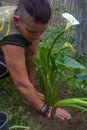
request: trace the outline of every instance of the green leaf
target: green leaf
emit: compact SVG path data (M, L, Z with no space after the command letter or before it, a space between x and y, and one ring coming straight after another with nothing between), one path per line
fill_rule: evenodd
M78 81L83 81L87 80L87 75L82 73L81 73L77 75L76 76Z
M39 57L37 63L43 68L46 66L47 62L47 56L49 48L47 47L42 46L40 47L39 48Z
M86 68L74 59L67 56L64 56L64 64L66 67L70 67L76 69L80 68L78 69L84 69Z

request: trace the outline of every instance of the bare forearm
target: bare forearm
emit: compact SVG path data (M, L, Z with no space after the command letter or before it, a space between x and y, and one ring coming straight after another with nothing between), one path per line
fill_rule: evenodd
M18 89L29 102L36 110L41 110L41 109L44 104L44 103L40 98L38 95L37 91L36 90L32 84L26 85L22 83L23 84L18 85L17 89L18 87Z

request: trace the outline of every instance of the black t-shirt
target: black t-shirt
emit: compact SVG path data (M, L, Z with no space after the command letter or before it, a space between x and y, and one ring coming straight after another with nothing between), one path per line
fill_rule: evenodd
M10 35L6 37L5 37L1 40L0 41L0 45L7 45L5 44L17 46L25 48L31 45L32 43L27 41L22 35L18 34L13 34L15 35ZM1 61L0 68L0 75L3 75L1 74L5 73L6 69L2 64L3 64L6 64L3 51L0 49L0 63ZM9 72L9 71L3 76L0 76L0 80L2 78L4 78L10 75Z
M1 40L0 41L0 45L5 45L6 44L10 45L19 46L25 48L31 45L33 43L28 41L21 35L19 34L12 34L14 35L10 35L6 37L5 37Z

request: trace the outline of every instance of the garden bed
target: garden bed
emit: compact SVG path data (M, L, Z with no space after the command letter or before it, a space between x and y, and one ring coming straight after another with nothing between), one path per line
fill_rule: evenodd
M84 113L80 111L76 110L69 110L72 116L72 119L68 121L63 121L59 119L53 120L45 118L40 117L34 110L32 113L32 109L30 110L31 114L31 119L32 119L35 126L35 127L39 125L41 126L40 129L41 130L87 130L87 114Z
M36 111L31 107L27 110L30 111L31 115L30 113L30 117L33 122L35 127L39 126L38 125L40 126L40 130L87 130L87 113L80 111L76 109L66 109L67 111L71 113L72 117L70 120L64 120L64 121L60 119L59 118L54 120L45 118L41 116L36 112L38 111ZM73 96L69 93L68 93L66 89L64 88L60 94L58 98L58 99L69 98L67 97L71 97ZM39 83L38 79L40 78L36 78L35 83L35 84L37 88L38 90L39 88Z
M29 103L25 100L24 99L18 91L17 91L10 78L8 78L8 79L0 81L0 92L4 95L0 96L0 111L4 111L8 113L9 117L9 126L18 125L31 126L31 128L30 130L87 130L87 113L80 111L76 109L67 109L67 111L71 113L72 117L72 119L67 121L67 120L56 119L54 120L42 117L35 109L31 107ZM67 97L72 97L72 96L64 87L58 97L58 99L69 98ZM38 76L36 76L35 83L36 88L39 90L40 90L39 87L40 87L39 80ZM40 126L39 129L38 128L38 126ZM20 129L15 129L18 130ZM31 125L32 123L32 127Z

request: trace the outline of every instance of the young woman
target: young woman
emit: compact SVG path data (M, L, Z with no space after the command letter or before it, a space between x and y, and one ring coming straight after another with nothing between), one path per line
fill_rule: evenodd
M0 44L1 48L0 55L0 78L3 78L9 75L9 73L14 82L16 87L36 110L40 112L43 116L50 117L52 108L51 106L47 106L44 102L44 95L40 93L35 89L34 85L35 69L35 65L28 61L26 60L30 58L31 58L36 61L37 59L37 55L38 49L37 51L39 40L40 40L40 36L46 29L51 16L51 8L49 2L46 0L20 0L17 7L11 6L10 8L9 6L5 7L1 7L0 10L1 25L0 30ZM58 108L56 112L56 117L58 117L64 120L65 119L70 119L71 117L71 115L67 112L64 110L60 108Z

